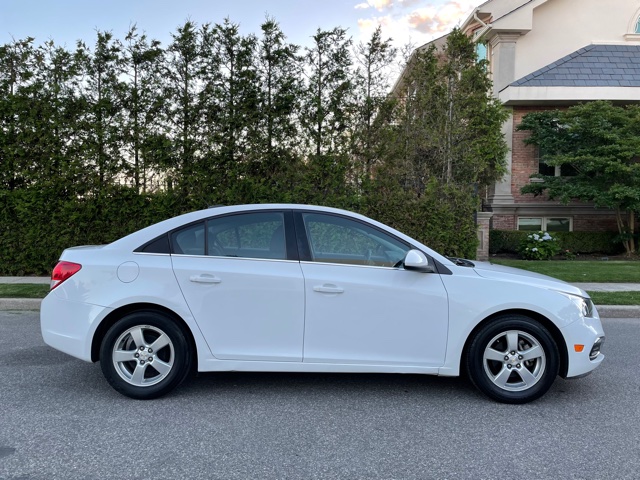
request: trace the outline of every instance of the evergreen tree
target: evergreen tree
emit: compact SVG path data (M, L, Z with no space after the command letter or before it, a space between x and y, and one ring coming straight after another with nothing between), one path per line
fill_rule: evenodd
M385 146L381 141L384 137L384 130L388 125L384 122L388 117L390 103L387 98L390 86L390 68L395 59L397 51L393 46L390 38L383 40L380 26L374 32L367 43L361 43L356 47L354 56L358 66L356 80L357 107L354 122L352 140L354 161L364 179L369 179L372 174L372 168L381 156L380 148Z
M84 158L81 146L77 140L81 132L81 124L85 109L85 105L79 97L79 87L81 80L81 66L76 55L63 47L57 46L51 40L38 49L38 63L34 73L40 94L38 113L39 125L36 130L40 132L39 148L41 155L34 156L41 178L37 181L41 184L50 185L62 197L74 195L76 179L84 170Z
M299 146L299 129L296 116L299 109L302 90L302 70L301 59L297 56L298 46L286 42L286 37L275 20L268 17L261 26L262 35L259 40L256 60L258 85L259 84L257 130L252 139L251 156L254 200L288 201L295 174L300 171Z
M385 154L384 161L375 170L375 178L367 193L367 209L376 217L393 225L400 227L444 253L459 256L474 256L475 223L473 214L478 207L477 189L488 186L503 175L507 148L501 132L502 123L506 120L506 113L497 100L490 96L491 86L483 62L478 63L471 40L456 28L448 37L444 51L437 51L434 46L416 51L410 61L405 90L399 99L389 120L387 134L379 136L386 144L382 150Z
M354 85L352 81L352 59L350 52L352 41L341 27L328 31L319 30L312 38L314 44L306 49L305 64L307 78L300 118L307 144L307 161L306 184L301 195L308 194L307 201L329 204L348 206L349 190L353 188L353 179L349 177L350 161L348 149L351 133Z
M403 151L407 185L419 193L430 179L435 178L444 184L489 186L492 182L502 177L505 171L504 161L507 150L501 131L501 126L507 114L498 101L490 95L491 80L487 77L485 62L477 62L473 42L457 28L447 38L447 43L443 52L439 52L432 46L422 51L418 50L411 61L406 94L399 105L402 137L398 152Z
M80 85L81 100L85 105L81 136L82 151L86 164L83 184L91 191L98 193L120 180L125 166L121 150L123 144L122 125L122 93L124 85L120 78L123 71L123 50L121 42L113 37L112 33L98 31L95 45L92 52L83 42L79 42L76 54L84 75L84 80Z
M167 120L167 132L172 142L170 155L164 159L165 173L167 177L167 186L169 190L177 189L183 210L188 208L193 189L200 183L196 175L198 162L201 157L201 146L203 117L200 96L202 77L202 33L193 22L187 21L172 34L172 40L166 51L166 61L163 69L164 77L163 94L165 111L164 115Z
M203 106L205 114L206 144L206 162L203 166L204 183L210 191L207 196L215 203L238 203L244 201L243 186L250 172L248 155L251 138L255 135L257 126L258 88L254 58L257 42L256 36L241 36L238 25L225 18L224 23L205 28L203 33L204 49L203 59L205 87L203 91Z
M33 37L22 40L15 40L11 43L0 46L0 185L10 191L20 188L28 183L28 173L30 161L23 147L27 132L23 121L24 117L29 115L29 95L26 89L31 85L35 64Z
M149 40L144 33L140 34L134 24L125 37L125 61L124 70L128 78L126 84L122 105L126 115L124 129L124 139L126 151L130 165L130 176L136 189L143 192L154 186L152 181L157 174L160 166L166 163L166 152L169 141L164 131L166 127L162 120L162 109L164 102L162 91L162 73L163 51L158 40Z

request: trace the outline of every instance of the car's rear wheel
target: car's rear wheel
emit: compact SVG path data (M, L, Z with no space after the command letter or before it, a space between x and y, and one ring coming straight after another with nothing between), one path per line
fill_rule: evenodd
M150 399L159 397L169 392L179 385L188 375L192 364L189 343L180 327L174 320L159 312L149 311L142 311L129 314L117 321L108 331L101 344L100 359L103 374L112 387L123 395L138 399Z
M505 403L519 404L533 401L548 391L559 372L559 355L557 345L548 330L537 321L522 315L509 315L496 318L482 327L473 338L466 355L467 370L472 381L478 389L495 400Z

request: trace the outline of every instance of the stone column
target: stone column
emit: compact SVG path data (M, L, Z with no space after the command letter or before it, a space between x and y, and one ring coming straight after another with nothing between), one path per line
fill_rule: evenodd
M479 243L476 254L476 260L485 261L489 259L489 237L490 223L493 213L491 212L477 212L477 231Z
M516 80L515 73L516 40L521 36L520 33L507 33L501 32L492 37L489 42L491 54L491 66L493 85L493 94L497 99L499 92ZM514 201L511 189L512 152L513 140L513 117L511 114L508 119L502 126L502 132L507 143L508 151L506 158L506 162L507 172L503 178L495 184L489 199L491 204L512 204Z

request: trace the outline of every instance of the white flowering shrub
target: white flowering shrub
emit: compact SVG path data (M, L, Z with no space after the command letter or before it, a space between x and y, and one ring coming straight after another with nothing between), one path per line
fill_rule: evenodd
M560 252L560 246L556 238L552 237L548 232L541 231L528 234L523 240L520 245L519 252L522 258L528 260L548 260Z

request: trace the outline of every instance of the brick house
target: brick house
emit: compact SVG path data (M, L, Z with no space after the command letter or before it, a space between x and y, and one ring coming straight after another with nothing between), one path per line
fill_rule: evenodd
M617 230L613 212L582 203L563 204L520 193L521 187L529 183L531 174L562 175L563 171L540 162L537 149L522 143L528 132L515 131L524 115L532 111L561 108L582 102L601 99L619 103L640 102L640 0L489 0L478 7L461 25L461 29L477 42L478 56L488 59L495 95L512 113L502 128L509 148L506 160L509 172L487 192L482 211L477 215L481 229L479 258L486 257L488 250L488 228L507 230L595 231ZM434 41L437 47L446 41L446 37ZM403 74L394 88L401 88Z

